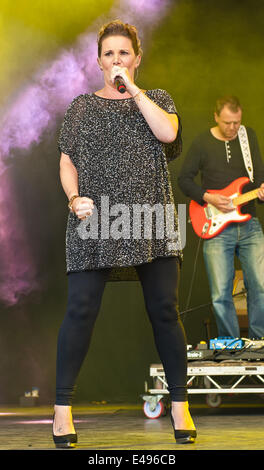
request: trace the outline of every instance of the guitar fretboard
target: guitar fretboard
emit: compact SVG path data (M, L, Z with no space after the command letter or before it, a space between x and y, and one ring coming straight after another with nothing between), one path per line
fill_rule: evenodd
M244 194L242 194L234 198L232 202L233 202L233 204L237 206L245 203L258 197L258 192L259 188L256 189L251 191L250 191Z

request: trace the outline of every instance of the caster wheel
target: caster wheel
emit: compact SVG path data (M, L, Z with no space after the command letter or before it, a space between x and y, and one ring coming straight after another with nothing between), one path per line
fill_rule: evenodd
M143 406L144 414L145 414L147 418L154 419L156 419L165 414L165 409L164 405L162 401L160 401L157 403L155 408L153 410L149 402L145 401Z
M213 408L219 407L221 404L222 400L220 395L218 394L208 394L206 397L206 401L207 405Z

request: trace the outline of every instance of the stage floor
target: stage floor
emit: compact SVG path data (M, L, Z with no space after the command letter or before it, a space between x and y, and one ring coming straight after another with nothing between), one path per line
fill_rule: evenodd
M252 401L252 397L232 397L217 408L209 408L203 401L189 404L198 433L198 437L194 445L175 445L169 414L158 419L148 419L144 414L140 403L136 405L122 404L90 404L74 407L74 419L79 442L76 450L66 451L71 453L77 450L109 451L118 450L145 451L152 450L183 451L204 450L264 450L264 399L255 397ZM0 411L0 450L49 450L54 449L51 431L53 408L40 406L32 408L12 407L1 406Z

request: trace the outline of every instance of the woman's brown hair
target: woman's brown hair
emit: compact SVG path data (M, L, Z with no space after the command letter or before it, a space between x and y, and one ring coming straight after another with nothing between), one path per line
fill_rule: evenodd
M97 41L98 45L98 57L102 56L101 55L102 45L103 40L107 37L112 36L122 36L126 37L130 39L136 56L142 56L143 52L141 48L141 45L136 27L127 23L123 23L121 20L117 19L106 24L102 26L99 32Z

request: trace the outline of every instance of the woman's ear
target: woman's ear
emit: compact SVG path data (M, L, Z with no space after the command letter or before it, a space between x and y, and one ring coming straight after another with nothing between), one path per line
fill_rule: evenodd
M141 60L141 56L138 55L136 59L136 64L135 64L137 68L140 64Z
M98 58L97 57L97 62L101 70L103 70L100 59Z

